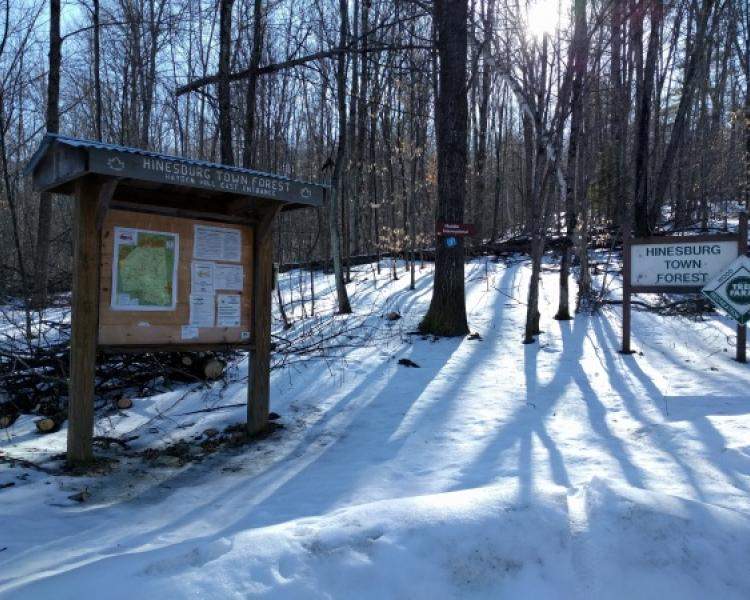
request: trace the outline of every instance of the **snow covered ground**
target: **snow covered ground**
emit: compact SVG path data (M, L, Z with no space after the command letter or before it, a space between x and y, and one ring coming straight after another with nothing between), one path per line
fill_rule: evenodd
M285 426L267 439L216 453L180 467L153 467L138 457L122 457L110 474L82 477L56 476L0 464L0 483L16 483L0 491L0 598L249 598L749 598L750 586L750 367L733 362L733 327L718 315L698 321L634 311L634 356L620 356L620 312L616 307L569 322L555 322L558 274L550 268L543 275L542 334L537 345L521 345L528 263L519 260L510 264L476 261L467 266L467 303L471 328L483 339L426 339L411 335L431 296L431 266L420 272L415 292L408 289L408 275L389 283L386 271L375 281L371 267L360 267L350 288L356 315L336 318L327 328L348 328L348 347L273 370L272 406ZM97 422L98 435L139 437L131 443L136 450L185 439L196 445L204 430L243 421L243 407L194 412L244 402L246 365L239 363L228 385L192 386L135 401L133 409L101 415ZM65 430L42 438L33 432L33 419L24 416L0 436L0 452L43 462L64 448ZM300 319L299 272L282 275L282 290L297 301L294 329L276 334L289 337L315 321ZM330 321L332 279L322 274L317 278L319 325ZM91 496L81 504L68 497L85 488ZM405 317L392 323L381 316L394 309ZM409 358L421 368L399 366L399 358Z

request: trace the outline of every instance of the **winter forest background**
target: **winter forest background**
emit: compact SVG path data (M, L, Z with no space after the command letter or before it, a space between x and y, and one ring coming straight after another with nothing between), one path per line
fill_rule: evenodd
M92 589L109 598L442 598L750 599L750 371L741 359L745 331L699 294L636 294L626 303L621 250L624 237L707 231L745 231L739 212L750 208L750 2L740 0L0 0L0 515L0 598L90 597ZM71 290L74 235L71 198L35 192L24 169L46 131L287 175L329 185L324 206L279 214L272 231L279 274L272 297L253 290L252 352L144 347L149 352L88 351L76 345L94 313ZM76 465L70 444L90 397L93 460ZM476 236L435 238L437 220L477 225ZM82 378L84 360L94 373Z
M308 211L281 217L275 252L280 263L330 258L332 233L341 235L344 266L349 256L425 248L433 245L436 204L436 109L440 21L456 26L453 4L418 0L312 0L73 0L63 1L5 0L0 7L0 114L2 186L0 204L0 294L44 299L44 292L70 289L71 221L69 201L35 193L22 170L45 130L279 173L332 185L338 200L316 215ZM722 227L738 203L747 204L750 101L749 53L750 9L746 0L470 0L468 7L468 61L449 75L465 86L468 100L467 162L464 221L476 223L480 234L466 244L481 245L523 233L544 243L544 232L566 235L579 258L592 233L630 221L638 234L667 229Z

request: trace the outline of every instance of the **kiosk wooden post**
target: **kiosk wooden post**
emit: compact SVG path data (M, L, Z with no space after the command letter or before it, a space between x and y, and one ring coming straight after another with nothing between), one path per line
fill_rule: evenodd
M247 419L247 430L250 435L261 432L267 427L270 401L270 391L271 305L273 274L273 253L272 222L281 207L277 206L266 210L256 228L254 240L253 271L255 298L251 322L252 328L253 349L251 353L249 365Z
M247 431L252 434L263 431L268 423L270 393L271 293L273 274L272 224L279 211L322 206L326 187L276 175L48 133L26 168L38 190L74 195L74 258L68 426L68 463L76 466L92 460L96 355L98 350L140 352L246 349L250 351L248 387Z
M69 464L78 464L90 461L92 457L93 416L96 348L97 344L98 322L100 245L96 227L99 186L94 182L82 179L76 182L74 204L74 231L73 286L71 313L71 350L68 413L69 425L67 435Z
M70 466L88 463L92 458L94 392L99 310L100 262L100 236L103 218L117 184L117 179L96 179L91 178L77 180L74 191L73 278L71 312L71 350L68 406L67 459Z

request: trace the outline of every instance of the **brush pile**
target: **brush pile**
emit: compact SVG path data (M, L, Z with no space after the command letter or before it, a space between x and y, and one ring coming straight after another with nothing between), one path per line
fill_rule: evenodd
M22 412L46 417L56 422L61 421L67 403L70 347L69 341L70 327L67 323L49 321L42 323L46 335L31 340L6 335L0 342L0 428L9 427ZM236 353L197 352L109 353L100 352L97 357L95 392L98 407L108 404L116 404L122 399L131 396L139 397L168 390L175 385L191 382L218 379L222 377L226 366Z

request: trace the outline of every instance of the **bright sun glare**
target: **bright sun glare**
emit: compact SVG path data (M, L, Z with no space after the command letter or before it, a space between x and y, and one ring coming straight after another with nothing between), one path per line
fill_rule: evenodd
M561 4L559 0L532 0L528 7L527 14L527 25L529 33L536 38L540 38L545 34L553 34L558 26L561 16L560 12Z

